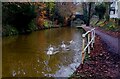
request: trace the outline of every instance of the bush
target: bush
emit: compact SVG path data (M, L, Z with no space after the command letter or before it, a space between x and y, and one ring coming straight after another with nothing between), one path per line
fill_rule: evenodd
M17 2L19 3L11 2L12 3L7 2L5 4L4 2L2 8L3 12L2 10L3 14L3 18L2 16L3 20L3 24L7 24L12 26L16 28L18 30L20 31L18 32L23 32L24 30L24 32L29 29L29 28L28 24L36 17L35 6L30 4L31 3L21 3Z
M14 35L18 34L18 31L15 27L8 25L4 26L2 28L2 36L7 36Z
M45 28L48 28L49 26L49 24L47 20L45 20L43 25L44 25Z
M28 30L33 31L38 30L38 28L33 19L28 25Z

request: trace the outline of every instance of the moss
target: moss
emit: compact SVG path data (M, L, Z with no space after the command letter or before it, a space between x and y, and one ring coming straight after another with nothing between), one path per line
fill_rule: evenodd
M107 21L103 19L104 20L101 20L95 25L95 22L97 21L93 20L91 21L91 25L95 26L98 26L106 30L111 31L119 31L119 29L117 23L113 20L115 19L110 19L110 21Z
M54 26L53 22L49 20L45 20L43 25L45 29L46 28L50 28L54 27ZM59 25L62 26L62 25L63 24Z
M47 20L45 20L43 26L44 24L45 28L46 28L50 27L47 25L49 25Z
M95 25L99 26L104 23L104 21L100 21Z

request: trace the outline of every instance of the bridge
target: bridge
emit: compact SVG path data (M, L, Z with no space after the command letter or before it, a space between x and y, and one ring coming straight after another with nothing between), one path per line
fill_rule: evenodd
M84 16L81 14L73 14L72 17L71 21L69 22L71 22L70 25L72 27L76 26L80 26L81 24L85 24L86 22Z

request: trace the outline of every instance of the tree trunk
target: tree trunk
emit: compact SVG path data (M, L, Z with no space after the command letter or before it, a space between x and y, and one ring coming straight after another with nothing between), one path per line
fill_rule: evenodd
M118 25L120 26L120 18L118 21Z
M91 25L90 24L91 12L91 7L92 3L90 1L89 6L88 13L88 17L86 25L87 26Z
M109 14L110 16L110 2L106 2L105 5L106 3L106 12L105 17L106 21L109 21L110 17Z

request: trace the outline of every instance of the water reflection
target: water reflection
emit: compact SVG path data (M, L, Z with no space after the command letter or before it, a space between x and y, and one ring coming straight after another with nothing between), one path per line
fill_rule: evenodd
M75 69L80 63L81 59L81 33L80 31L73 28L55 28L57 29L40 30L42 31L34 32L29 35L22 35L9 37L5 37L4 36L2 45L3 55L3 64L2 62L3 68L3 74L2 72L3 77L10 77L14 76L21 77L34 77L53 76L57 77L64 76L69 76ZM48 54L48 53L52 53L53 54ZM64 41L64 43L61 42ZM52 52L47 52L50 51ZM54 51L54 55L53 53ZM62 45L64 46L61 46ZM68 73L69 72L71 73Z

